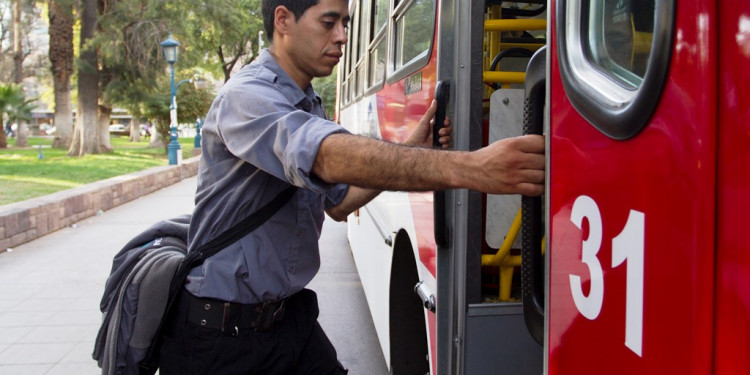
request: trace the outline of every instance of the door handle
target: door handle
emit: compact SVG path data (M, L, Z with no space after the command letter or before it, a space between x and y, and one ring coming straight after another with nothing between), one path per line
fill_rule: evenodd
M446 79L438 82L435 89L435 99L437 102L437 109L434 117L433 132L433 147L438 149L442 148L439 142L439 130L442 128L445 121L450 90L450 80ZM448 245L448 236L446 224L446 212L445 191L435 191L433 196L434 216L434 234L436 246L444 248Z
M521 269L522 277L522 298L525 323L531 335L540 345L544 343L544 266L542 256L543 227L542 220L542 197L524 197L522 199L522 247L521 251L522 261ZM541 135L543 131L546 90L546 47L543 47L534 54L528 64L525 85L524 134L536 134Z

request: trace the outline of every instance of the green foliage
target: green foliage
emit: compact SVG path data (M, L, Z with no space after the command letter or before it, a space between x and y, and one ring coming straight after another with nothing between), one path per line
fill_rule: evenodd
M31 112L34 107L35 99L26 99L21 86L12 84L0 84L0 116L9 123L20 122L28 122L32 120ZM5 125L4 120L1 124Z
M214 98L214 94L210 91L206 89L197 89L192 85L186 83L180 86L176 97L177 105L178 122L184 124L195 124L197 117L204 118ZM148 95L141 101L139 111L144 117L152 120L156 125L156 130L160 135L165 148L169 140L170 115L169 102L170 104L169 82L164 84L168 91Z
M184 84L180 86L176 99L177 104L178 122L181 123L194 123L198 117L204 118L210 107L214 98L214 94L206 89L198 89L191 85Z
M175 65L176 79L198 75L209 78L215 75L225 76L224 69L248 54L252 45L262 27L262 20L260 16L260 0L183 0L172 2L165 2L161 0L119 0L106 2L100 19L97 34L92 43L97 48L103 67L101 85L103 104L127 109L134 116L150 120L158 124L157 128L167 132L169 121L169 67L163 58L160 43L170 34L181 43L178 61ZM204 117L213 99L213 93L196 89L186 84L180 86L177 98L179 123L193 123L197 117Z
M338 69L334 69L334 73L327 77L314 78L312 82L313 87L321 98L328 118L333 119L335 112L336 86L336 78Z
M236 64L256 53L258 49L258 32L263 30L260 0L186 0L185 6L191 10L184 20L185 36L190 42L185 49L186 54L199 54L200 58L204 59L203 68L215 74L221 73L226 81Z

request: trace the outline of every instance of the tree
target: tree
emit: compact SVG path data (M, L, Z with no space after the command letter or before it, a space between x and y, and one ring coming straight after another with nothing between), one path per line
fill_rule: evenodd
M11 37L10 30L12 30L12 25L9 25L7 21L11 12L12 7L10 2L0 2L0 61L4 62L7 56L12 49L4 48L7 45L10 38ZM0 80L6 80L6 77L0 77Z
M99 18L93 17L98 26L91 26L91 0L81 0L81 54L77 60L78 72L79 108L70 155L78 155L89 152L98 152L106 149L107 143L101 140L109 135L104 128L99 128L97 146L87 146L88 133L86 104L97 106L103 119L107 111L116 106L127 109L135 118L147 119L162 126L168 126L169 121L160 121L159 115L149 116L158 107L168 111L169 101L168 97L169 85L164 83L168 70L162 57L160 44L171 31L182 44L180 54L178 79L197 71L221 73L227 80L235 67L247 62L252 53L253 42L262 28L260 13L260 0L185 0L178 2L166 2L159 0L95 0L99 8ZM98 82L99 96L85 96L84 92L91 93L94 80ZM185 87L181 88L178 101L190 97ZM178 104L180 116L190 111ZM153 101L161 97L165 101L158 103ZM74 0L49 0L58 2ZM90 136L96 140L97 133Z
M56 128L55 136L53 142L53 147L60 148L69 148L72 142L73 120L71 98L71 77L73 73L74 61L73 31L74 17L74 5L72 0L49 0L49 56L53 78L54 102L55 102L54 121Z
M21 83L24 78L24 61L32 52L34 47L29 36L39 20L39 11L34 0L12 0L8 2L9 9L3 7L2 12L4 17L9 12L10 20L10 25L2 25L2 38L10 37L10 45L7 51L4 51L4 55L10 55L12 61L8 67L9 77L6 78L12 82L17 83Z
M334 73L326 77L314 78L312 82L313 87L324 103L322 103L328 117L332 120L335 113L336 85L337 69L334 69Z
M82 0L81 26L80 37L80 55L78 61L78 115L74 127L73 141L67 155L72 156L82 156L86 154L99 153L100 149L98 142L97 125L99 94L98 54L92 42L96 28L98 7L97 0Z
M0 85L0 123L2 123L3 132L0 132L0 148L7 148L7 142L4 131L6 124L27 122L31 120L31 111L34 107L33 100L26 99L20 86L12 83L7 85Z
M195 49L200 52L216 54L209 61L207 68L219 66L226 82L238 64L250 61L249 57L253 56L253 42L257 48L258 31L263 30L263 25L260 0L187 0L193 3L193 9L197 9L186 21L187 32L194 41Z
M103 9L100 21L100 28L94 42L99 51L102 76L100 80L102 111L115 105L127 109L133 117L131 124L131 140L136 140L139 135L140 120L144 115L144 102L150 101L153 93L161 88L156 85L164 75L166 65L161 57L161 42L168 33L167 19L183 19L177 7L159 1L141 0L117 0L108 2Z
M199 117L204 118L213 101L214 95L212 92L206 89L198 89L191 85L181 85L176 99L177 105L178 123L194 123ZM152 137L157 136L161 140L161 144L165 149L170 140L169 136L170 124L169 101L169 95L165 94L157 93L152 95L144 102L143 111L143 116L150 118L153 124Z
M13 24L13 61L12 82L19 84L22 82L23 76L23 61L25 57L22 41L22 21L21 0L13 0L12 10Z

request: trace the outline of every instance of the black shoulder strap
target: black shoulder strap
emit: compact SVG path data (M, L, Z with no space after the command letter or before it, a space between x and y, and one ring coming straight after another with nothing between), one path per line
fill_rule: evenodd
M291 185L281 192L272 200L247 218L222 233L201 247L188 253L181 263L173 279L169 295L174 296L184 282L190 269L202 264L204 260L220 251L254 230L266 221L288 202L297 190L297 186Z
M281 192L272 200L251 215L232 227L223 232L218 236L195 251L202 253L201 258L205 259L215 254L253 231L258 227L264 223L284 206L294 195L297 190L297 186L291 185Z

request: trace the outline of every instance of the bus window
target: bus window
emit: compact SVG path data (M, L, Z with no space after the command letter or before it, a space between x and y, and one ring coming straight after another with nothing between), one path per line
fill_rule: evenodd
M372 33L373 33L372 41L374 41L370 48L370 54L368 63L369 77L367 88L370 89L376 86L380 86L385 78L386 56L386 38L385 36L387 28L388 12L388 0L373 0L373 14L372 19L374 20Z
M386 52L386 38L382 37L371 50L369 64L370 64L369 71L370 71L368 88L381 84L385 76Z
M614 139L627 139L636 135L648 122L656 106L665 82L671 54L674 18L674 1L638 0L560 0L556 10L556 18L568 22L557 22L557 40L560 46L557 50L563 85L568 96L576 110L602 133Z
M428 53L430 49L434 30L435 16L435 0L415 0L410 2L399 5L398 9L402 9L401 14L396 16L395 25L395 50L394 71L398 71L407 66L412 64L415 68L421 63L426 63L429 57ZM411 72L405 72L401 74L408 74Z
M605 0L591 3L588 22L589 28L587 43L592 62L627 87L636 88L641 84L648 62L653 43L654 9L654 0L637 1Z
M388 0L375 0L374 3L373 20L374 18L374 30L377 32L383 29L387 23L388 15Z
M359 30L359 38L358 53L357 52L358 59L356 60L360 61L364 58L367 48L369 39L370 21L371 23L368 10L370 10L370 0L362 0L360 3L360 16L359 21L360 25Z
M352 85L353 81L351 77L352 63L352 47L348 44L344 46L344 56L343 69L338 70L341 77L341 90L340 94L342 107L347 106L351 100L351 92L350 88ZM349 27L347 30L347 40L352 41L353 27Z
M369 0L362 0L359 5L359 10L358 27L359 31L357 45L357 57L356 55L357 64L356 68L357 82L356 93L357 97L361 96L364 92L367 82L367 66L365 61L366 57L369 38L370 22L369 11L371 6Z

